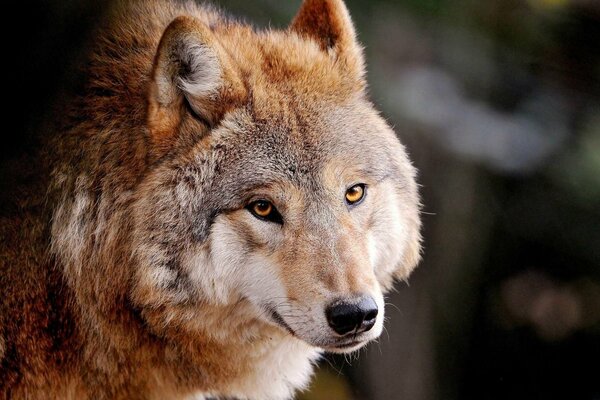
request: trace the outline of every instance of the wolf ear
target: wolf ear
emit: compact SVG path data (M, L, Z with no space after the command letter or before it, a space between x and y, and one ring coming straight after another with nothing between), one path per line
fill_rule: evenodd
M154 62L148 98L148 125L154 146L165 149L176 134L186 108L186 101L194 113L210 126L216 124L228 108L241 101L245 94L244 86L231 60L207 26L197 19L185 16L181 16L172 21L163 33Z
M342 0L305 0L290 26L290 30L317 42L321 49L331 54L354 76L362 80L365 73L364 59L362 49L356 38L355 30L347 8Z

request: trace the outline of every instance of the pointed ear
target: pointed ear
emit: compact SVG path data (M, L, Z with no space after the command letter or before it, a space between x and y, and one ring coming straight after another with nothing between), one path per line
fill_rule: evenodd
M167 149L176 135L184 114L187 110L186 101L197 116L210 126L215 125L227 110L242 101L246 93L245 88L232 61L207 26L195 18L183 16L175 19L166 29L160 41L154 63L148 98L148 126L153 144L160 149Z
M362 48L356 39L356 33L347 8L342 0L304 0L302 6L290 26L290 30L317 42L322 50L332 54L351 74L360 79L364 78L365 70Z

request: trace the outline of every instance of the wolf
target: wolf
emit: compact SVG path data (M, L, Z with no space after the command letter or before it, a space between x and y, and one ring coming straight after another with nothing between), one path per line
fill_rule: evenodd
M305 0L288 28L261 30L228 17L215 8L184 1L155 1L120 2L97 30L81 68L82 79L63 103L51 130L43 131L41 149L32 160L22 163L24 178L0 215L0 397L15 399L176 399L191 398L288 399L308 384L314 364L323 352L344 353L357 350L380 335L384 318L384 295L396 279L405 280L421 258L420 205L415 170L397 136L368 99L363 52L343 0Z

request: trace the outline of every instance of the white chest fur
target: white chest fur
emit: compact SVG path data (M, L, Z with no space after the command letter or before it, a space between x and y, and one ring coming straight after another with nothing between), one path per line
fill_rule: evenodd
M312 374L314 364L321 355L320 351L295 338L287 337L275 339L268 345L262 343L253 349L255 362L254 368L247 374L231 382L224 389L222 393L216 393L211 395L221 395L230 396L241 399L254 400L283 400L292 398L295 391L306 388ZM211 394L199 393L188 399L201 400L210 397Z

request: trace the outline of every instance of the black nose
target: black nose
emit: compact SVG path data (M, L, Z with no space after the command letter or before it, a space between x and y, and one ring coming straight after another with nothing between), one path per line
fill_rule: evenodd
M373 298L369 296L365 296L360 298L357 302L336 301L326 309L326 314L329 325L337 334L344 335L351 332L361 333L369 330L374 326L378 312L378 308Z

